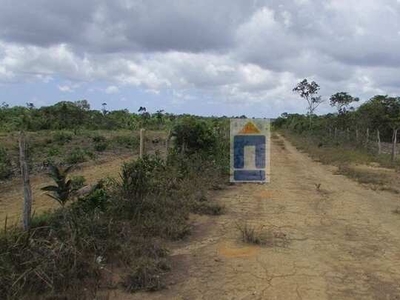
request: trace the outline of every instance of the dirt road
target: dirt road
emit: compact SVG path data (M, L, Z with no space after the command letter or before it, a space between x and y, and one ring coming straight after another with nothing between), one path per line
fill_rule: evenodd
M222 217L200 217L195 227L195 232L190 241L178 245L173 252L173 271L168 279L169 287L159 292L149 293L110 295L110 299L218 299L280 299L284 300L297 299L309 300L338 299L400 299L400 216L391 212L400 204L399 195L369 190L342 176L333 174L333 168L314 162L285 141L282 148L275 139L271 154L272 170L271 184L265 185L246 184L232 187L221 193L217 200L226 205L228 211ZM287 246L259 247L242 244L235 224L245 221L286 234ZM321 184L318 190L315 184Z

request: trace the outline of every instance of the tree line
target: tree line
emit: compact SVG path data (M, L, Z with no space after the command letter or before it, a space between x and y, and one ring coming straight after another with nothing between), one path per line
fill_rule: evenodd
M54 105L37 108L31 103L27 103L26 106L17 106L11 107L7 104L3 102L0 106L0 131L6 131L25 130L29 131L50 130L67 130L86 129L93 130L104 129L108 130L127 129L136 129L140 127L145 127L153 129L159 128L175 120L177 116L173 114L166 113L162 110L159 110L154 113L149 113L145 107L140 106L137 113L131 113L127 109L111 111L107 110L107 104L103 102L101 110L93 110L87 100L79 100L77 101L65 101L59 102Z
M375 141L377 154L381 154L381 142L385 142L392 143L391 156L393 161L396 159L398 134L400 127L400 97L394 97L386 95L376 95L355 109L352 105L360 100L352 96L345 92L337 92L328 99L331 106L336 108L337 112L320 115L315 115L315 110L323 101L318 94L320 88L318 84L304 79L292 90L307 102L307 115L283 113L274 123L276 127L289 129L300 134L310 134L332 140L343 138L349 142L357 144L364 144L366 147L371 141Z

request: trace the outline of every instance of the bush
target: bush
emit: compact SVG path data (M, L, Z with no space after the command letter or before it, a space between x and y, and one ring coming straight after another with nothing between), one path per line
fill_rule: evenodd
M122 168L122 172L121 176L122 180L122 190L125 195L131 197L135 199L142 199L145 195L151 191L155 191L157 187L157 173L161 172L165 169L165 165L164 161L160 158L156 156L145 156L144 158L133 161L129 163L125 163Z
M59 147L53 146L49 148L48 151L47 155L51 157L51 156L55 156L60 154L61 152Z
M95 135L92 139L93 142L96 143L101 143L106 141L106 138L104 136L98 135L96 137Z
M106 150L108 146L108 143L106 142L96 142L94 145L94 147L95 151L102 152Z
M12 174L11 164L11 160L10 160L5 148L0 147L0 180L8 179Z
M128 148L134 148L139 146L139 141L138 137L132 136L117 136L113 138L114 143L115 143L118 145Z
M76 176L72 176L71 179L71 186L72 190L76 191L85 186L86 180L84 176L78 175Z
M77 209L81 209L86 212L88 213L97 209L103 212L105 212L109 203L110 197L105 189L101 188L96 188L87 195L83 197L78 199L78 202L74 203L74 208Z
M86 156L87 152L84 150L80 148L75 148L69 153L65 160L67 164L75 164L84 162L87 160Z
M179 123L173 128L172 135L175 139L174 141L175 147L179 152L191 154L199 151L204 152L210 153L216 150L217 140L217 136L214 132L212 127L204 120L199 120L193 117L186 117Z
M59 143L60 144L64 144L70 142L73 138L73 134L69 132L63 131L58 131L60 132L56 132L53 136L53 140Z

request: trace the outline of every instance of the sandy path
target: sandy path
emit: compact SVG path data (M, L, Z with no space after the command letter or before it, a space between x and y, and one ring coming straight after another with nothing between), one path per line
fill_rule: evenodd
M199 219L192 240L177 246L173 253L174 269L168 280L169 288L155 293L121 294L111 294L109 299L231 299L280 299L284 300L297 299L309 300L338 299L400 299L400 216L391 212L400 202L399 195L369 190L342 176L333 175L332 168L314 162L285 141L285 150L276 144L272 151L272 174L271 185L243 185L232 187L220 194L218 201L227 205L227 213L219 217L205 217ZM286 247L260 247L244 245L239 241L239 233L234 225L244 219L250 223L277 228L286 233L289 243ZM318 191L314 185L318 183L322 184Z

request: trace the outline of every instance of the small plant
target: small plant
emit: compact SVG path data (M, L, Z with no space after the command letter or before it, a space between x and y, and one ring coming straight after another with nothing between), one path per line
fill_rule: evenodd
M316 190L319 191L321 186L321 183L317 183L319 184L315 184Z
M78 207L82 209L87 212L93 211L93 210L97 209L104 212L106 209L109 202L109 198L110 198L105 189L103 188L102 183L99 183L89 194L82 198L79 198L78 202L76 203L76 207Z
M48 151L47 155L51 157L51 156L55 156L60 154L60 148L55 146L52 146L52 147L48 149Z
M79 175L77 176L72 176L71 179L72 183L71 186L74 191L78 190L83 187L85 186L86 180L84 176Z
M96 137L95 135L92 139L94 143L101 143L106 141L106 138L104 136L98 135Z
M94 147L95 151L102 152L106 150L108 146L108 143L106 142L95 142Z
M269 228L264 228L264 226L260 226L258 227L250 225L246 223L242 224L238 224L236 225L241 234L241 239L243 242L257 245L268 246L272 247L273 246L283 247L287 245L288 241L285 233L279 231L275 231Z
M42 188L43 191L51 192L51 194L45 194L58 202L63 208L66 203L70 198L73 190L72 185L72 180L67 180L68 173L72 170L72 165L64 169L53 165L50 166L50 171L47 175L55 181L55 185L50 185Z
M72 150L66 158L66 163L69 164L75 164L84 162L87 160L86 157L87 152L80 148L74 148L76 149Z

